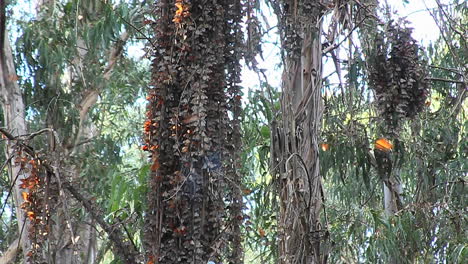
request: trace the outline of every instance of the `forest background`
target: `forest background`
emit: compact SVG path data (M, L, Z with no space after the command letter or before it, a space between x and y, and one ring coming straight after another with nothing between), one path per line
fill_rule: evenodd
M156 251L164 263L202 263L207 261L237 263L463 263L468 259L466 222L467 139L467 30L468 12L464 1L353 1L295 1L268 0L224 1L134 1L42 0L38 1L2 1L0 22L1 64L1 144L5 151L1 153L0 198L0 263L157 263ZM196 62L175 52L161 53L162 3L168 3L169 23L176 43L183 43L189 36L191 19L198 12L214 19L212 23L222 26L207 29L207 38L224 31L214 43L212 70L221 67L222 71L207 77L207 83L225 78L215 97L226 99L225 112L219 112L220 124L207 109L206 120L227 134L223 137L210 136L210 144L227 146L207 154L179 146L181 165L187 152L203 164L195 164L227 195L217 200L212 188L200 190L200 194L216 208L222 208L206 220L214 237L200 235L187 225L170 226L171 239L161 230L157 249L151 248L151 206L179 207L170 203L178 191L160 200L151 196L158 191L151 182L156 172L165 170L154 157L158 146L151 141L152 123L148 123L148 113L164 104L154 98L151 88L193 87L195 76L181 64L177 78L188 80L186 86L167 79L155 81L157 61L211 64L211 60ZM310 79L306 76L300 81L319 88L311 96L304 87L300 98L311 98L312 106L301 112L302 100L294 107L296 93L288 75L296 62L295 52L299 53L300 69L316 70ZM187 238L210 246L167 246ZM182 120L181 125L189 131L198 113ZM409 58L404 62L392 60L400 50ZM187 176L183 174L176 185L182 191ZM296 116L313 114L309 124ZM297 12L297 19L305 14L315 19L291 20ZM407 69L401 74L393 74L403 63ZM287 132L290 120L299 132ZM179 123L171 124L167 130L178 130ZM164 257L164 249L177 258ZM299 235L308 228L309 237ZM165 205L151 204L153 198ZM298 137L288 144L286 138ZM184 90L177 95L183 101ZM196 8L205 5L207 11ZM404 11L409 5L414 11Z

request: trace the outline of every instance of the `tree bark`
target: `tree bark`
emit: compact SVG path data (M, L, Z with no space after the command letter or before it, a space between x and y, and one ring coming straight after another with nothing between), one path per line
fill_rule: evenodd
M318 142L320 130L323 107L321 96L322 80L322 48L320 39L321 27L320 18L321 14L321 1L285 1L282 25L282 35L286 37L283 46L288 52L286 58L283 76L283 92L281 101L283 118L279 144L283 157L275 162L284 162L279 177L280 213L279 222L279 263L302 263L306 264L325 263L327 257L322 245L327 236L326 225L321 225L320 213L322 209L323 193L321 179L319 172ZM310 13L306 4L316 8L314 12ZM307 19L302 20L307 12Z
M1 103L2 103L5 126L11 134L16 137L27 133L27 127L25 119L24 104L20 88L16 80L17 80L11 48L8 36L6 31L4 31L4 42L2 46L0 58L0 83ZM18 152L15 148L15 142L7 140L5 152L7 158L13 157L10 161L8 169L9 178L13 187L13 195L15 204L18 227L18 234L21 234L20 238L20 242L23 254L26 260L26 254L30 251L31 244L28 238L28 234L29 224L24 212L20 207L23 201L22 191L19 185L21 179L29 177L28 173L23 170L18 162L14 162Z

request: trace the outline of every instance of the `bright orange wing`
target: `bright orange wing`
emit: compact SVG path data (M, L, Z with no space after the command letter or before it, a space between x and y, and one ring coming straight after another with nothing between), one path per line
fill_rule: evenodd
M375 141L375 149L382 150L380 151L388 152L392 150L393 148L393 144L391 142L384 138L381 138Z

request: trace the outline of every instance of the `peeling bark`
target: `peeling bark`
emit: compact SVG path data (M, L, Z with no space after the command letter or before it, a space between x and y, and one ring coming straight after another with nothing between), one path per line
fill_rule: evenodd
M283 92L281 101L283 118L279 137L274 145L278 145L282 156L273 162L280 162L279 183L280 208L279 231L279 262L284 264L297 263L326 263L326 253L323 247L323 241L327 239L328 234L327 227L321 223L320 212L323 207L323 193L321 179L319 172L318 141L320 130L323 107L321 96L322 80L322 48L320 39L321 25L321 1L284 1L284 6L280 12L282 36L285 36L282 45L287 52L283 77ZM281 8L276 8L277 13Z

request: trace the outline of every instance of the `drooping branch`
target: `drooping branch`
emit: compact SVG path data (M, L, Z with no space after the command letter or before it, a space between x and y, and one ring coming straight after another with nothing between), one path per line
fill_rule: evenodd
M433 77L424 78L427 80L430 81L435 81L451 83L455 83L466 84L466 81L460 80L449 79Z
M0 258L0 263L5 264L10 264L14 263L15 258L17 257L18 253L21 249L21 248L19 245L19 237L12 242L8 248Z
M38 160L37 164L45 170L49 176L58 177L62 187L68 191L76 200L80 202L87 212L91 215L92 219L98 223L108 235L113 245L113 253L126 263L131 264L138 263L139 257L139 253L137 249L129 243L130 238L125 238L125 236L118 226L113 227L103 219L106 218L99 208L92 200L86 198L82 195L82 191L77 189L71 182L62 180L58 167L50 165L49 161L47 161L39 157L38 153L31 147L4 129L0 127L0 133L4 135L8 140L15 141L29 156L34 157ZM51 130L49 129L44 129L30 135L24 135L20 138L31 138L42 133ZM55 131L52 132L56 135Z
M95 204L90 199L86 199L70 182L64 182L63 186L74 198L80 202L85 209L89 212L92 217L101 227L106 232L114 246L113 252L117 256L123 261L128 264L140 263L137 261L139 258L139 253L137 249L129 243L130 239L125 237L119 226L112 226L104 220L105 216Z
M88 114L90 110L96 103L101 90L104 85L102 85L95 90L89 90L83 98L79 105L80 106L79 113L80 114L78 130L73 147L72 154L76 152L77 148L80 144L82 133L83 135L84 125L87 119ZM103 72L103 77L106 81L110 80L113 70L118 60L121 56L125 45L130 37L129 33L125 30L119 37L115 44L110 51L107 64Z

